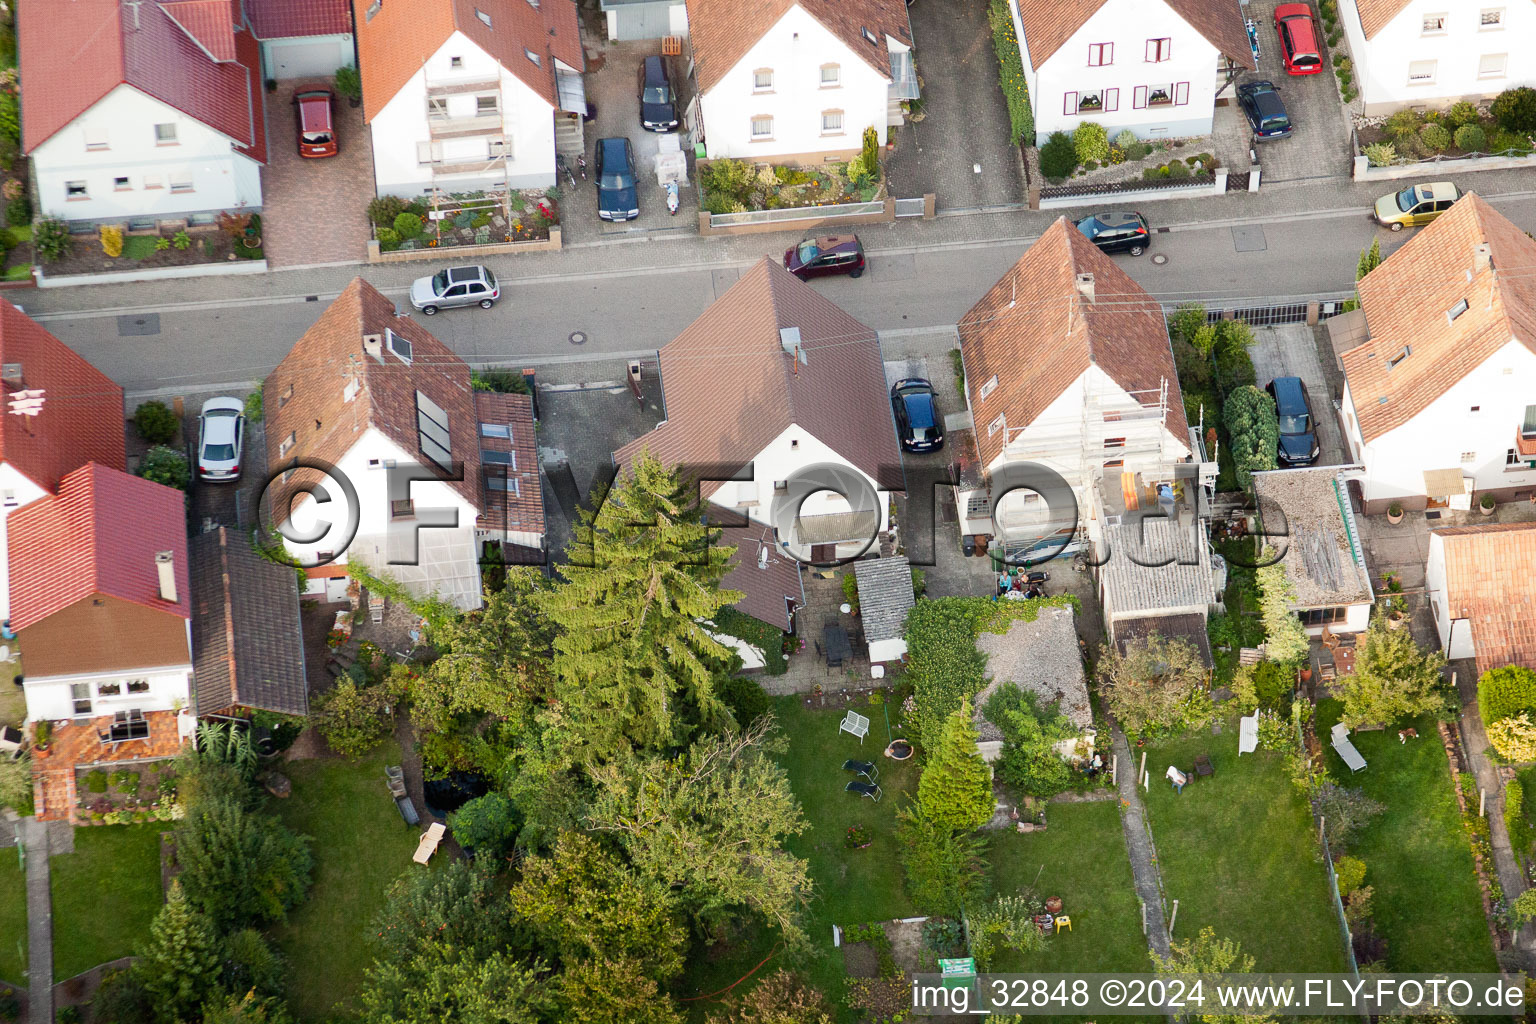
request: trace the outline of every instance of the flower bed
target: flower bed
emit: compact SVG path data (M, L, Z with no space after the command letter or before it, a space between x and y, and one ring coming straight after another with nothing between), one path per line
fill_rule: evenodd
M504 192L479 192L459 193L408 202L396 196L382 196L369 203L368 212L381 253L416 249L490 245L511 242L549 240L551 226L559 223L558 193L551 189Z
M105 766L82 770L77 773L78 820L94 824L124 824L153 821L170 821L180 816L177 801L177 783L173 762L163 761L135 767L110 768Z
M1099 124L1085 121L1074 133L1055 132L1039 151L1039 166L1047 181L1054 186L1069 181L1075 185L1091 185L1156 179L1183 180L1203 172L1210 173L1221 162L1210 153L1199 148L1212 142L1208 136L1150 142L1139 140L1127 129L1110 141Z
M874 158L874 171L866 171L866 157L862 155L846 163L826 164L812 168L789 165L752 164L734 159L699 161L698 170L701 192L701 209L711 214L725 214L788 208L807 208L882 200L886 193L880 174L878 156Z
M1366 155L1372 166L1378 167L1439 159L1452 159L1480 155L1526 156L1536 150L1536 141L1527 133L1507 130L1499 125L1486 106L1463 101L1444 111L1421 112L1405 108L1389 115L1353 118L1359 154Z
M263 259L264 254L260 244L260 217L251 215L250 221L257 234L247 236L243 227L236 233L211 227L178 230L173 234L158 233L127 234L108 226L93 234L70 234L58 221L40 221L32 230L32 251L43 265L49 277L118 272L136 272L144 270Z

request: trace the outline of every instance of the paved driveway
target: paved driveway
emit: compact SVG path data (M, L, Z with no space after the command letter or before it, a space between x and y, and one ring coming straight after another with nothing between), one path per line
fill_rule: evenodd
M1332 409L1332 388L1322 366L1317 339L1312 328L1303 323L1255 329L1255 344L1249 349L1258 386L1263 387L1272 379L1283 376L1299 376L1307 386L1317 428L1320 451L1318 465L1335 465L1344 463L1344 448L1338 420Z
M340 148L335 158L303 159L297 153L295 115L291 100L297 90L331 86L323 81L280 82L277 91L267 94L267 123L269 162L263 174L264 209L263 218L264 248L269 265L280 268L365 260L369 231L365 208L375 194L370 133L363 122L362 113L338 96L335 109Z
M1333 78L1331 56L1323 38L1325 72L1309 76L1289 76L1284 69L1273 13L1277 0L1253 0L1243 8L1245 17L1256 21L1261 50L1258 74L1245 74L1240 81L1270 79L1279 89L1294 127L1293 136L1257 146L1263 184L1333 178L1348 178L1353 164L1349 149L1349 129ZM1252 137L1243 114L1235 100L1216 110L1217 134L1237 133L1245 140ZM1318 32L1323 30L1319 19Z
M949 3L942 0L920 0L909 8L917 69L921 79L925 120L891 130L896 145L887 162L892 194L905 198L935 192L939 210L970 209L1026 202L1019 152L1008 140L1009 115L998 77L998 66L983 0Z

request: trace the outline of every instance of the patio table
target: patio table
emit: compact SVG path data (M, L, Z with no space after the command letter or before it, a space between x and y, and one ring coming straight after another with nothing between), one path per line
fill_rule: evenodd
M823 645L825 653L826 664L830 667L841 666L852 658L852 649L847 631L843 627L833 624L829 624L824 627L823 634Z

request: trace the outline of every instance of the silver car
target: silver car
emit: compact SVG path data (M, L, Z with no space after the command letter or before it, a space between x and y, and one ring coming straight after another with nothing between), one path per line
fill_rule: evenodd
M410 289L410 301L414 308L431 317L444 308L475 305L489 310L499 298L499 285L493 273L484 266L475 265L442 269L430 277L418 278Z
M232 397L215 397L203 403L199 418L198 474L201 480L212 482L224 482L236 480L240 476L244 429L243 401Z

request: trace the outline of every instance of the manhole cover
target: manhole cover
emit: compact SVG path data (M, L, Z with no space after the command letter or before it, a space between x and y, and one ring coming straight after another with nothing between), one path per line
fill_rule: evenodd
M1159 253L1152 256L1152 262L1155 264L1160 266L1168 263L1170 258L1165 254Z
M144 314L121 316L117 317L118 332L120 337L137 336L152 336L160 333L160 322L158 314Z
M1267 240L1262 227L1253 226L1249 227L1232 227L1231 231L1236 252L1261 252L1267 250Z
M569 342L573 345L582 345L586 343L588 339L586 333L579 331L569 334Z

